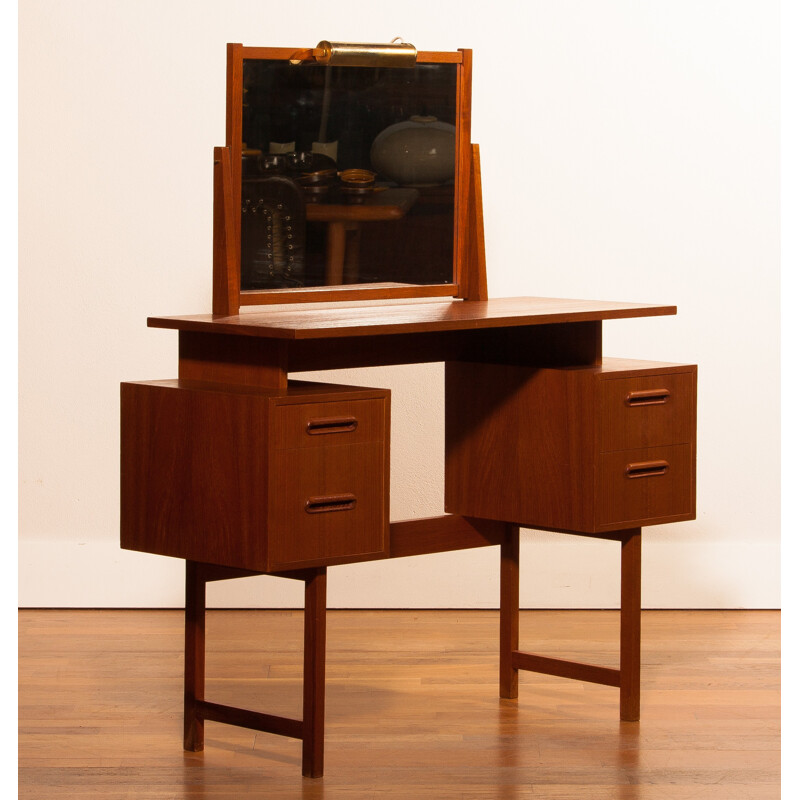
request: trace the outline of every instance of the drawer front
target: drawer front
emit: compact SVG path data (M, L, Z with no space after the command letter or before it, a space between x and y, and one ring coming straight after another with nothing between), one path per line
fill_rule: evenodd
M695 420L695 388L694 373L682 373L607 380L601 381L601 427L600 452L636 448L689 443L694 440Z
M375 399L317 403L307 403L279 406L276 410L276 434L274 440L277 448L315 448L381 441L384 437L386 400L380 398Z
M386 552L388 545L388 477L386 467L386 453L382 441L350 445L292 449L276 451L270 484L269 559L271 569L292 568L359 559L369 554L378 555Z
M642 449L605 453L600 456L597 502L597 523L599 527L627 523L633 525L646 524L646 520L675 516L690 518L694 515L694 463L693 446L687 444L674 446Z

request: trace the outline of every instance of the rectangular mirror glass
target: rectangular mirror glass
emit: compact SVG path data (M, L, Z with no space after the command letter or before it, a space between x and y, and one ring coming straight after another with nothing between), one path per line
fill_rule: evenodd
M244 58L242 66L241 123L241 222L240 237L241 291L246 292L344 286L394 286L452 284L454 279L455 200L458 93L458 65L454 63L418 63L412 68L322 66L314 64L291 65L286 59Z

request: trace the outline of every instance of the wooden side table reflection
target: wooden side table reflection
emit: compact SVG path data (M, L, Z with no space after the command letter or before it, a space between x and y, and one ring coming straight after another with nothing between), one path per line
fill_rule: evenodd
M419 196L419 192L412 188L389 188L366 196L364 202L347 204L339 203L309 203L306 207L306 218L308 222L327 222L325 285L338 285L357 282L359 259L359 249L360 227L362 223L400 220L406 215ZM348 232L352 234L348 243Z

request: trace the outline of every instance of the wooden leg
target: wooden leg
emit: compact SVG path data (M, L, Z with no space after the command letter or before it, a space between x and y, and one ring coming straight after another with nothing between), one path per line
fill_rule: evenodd
M333 221L328 223L327 234L325 276L325 285L341 285L343 281L343 276L346 247L346 223Z
M500 586L500 665L499 688L500 697L513 699L518 697L518 669L512 665L512 653L519 649L519 526L508 525L507 538L501 545Z
M618 687L620 692L620 718L624 721L638 721L640 717L641 587L641 527L607 534L582 534L618 539L621 543L621 590L620 667L616 669L538 655L519 651L518 609L519 605L519 529L511 527L506 542L501 545L501 608L500 697L512 698L518 697L518 673L519 669Z
M308 777L316 778L323 776L324 748L325 658L326 630L326 567L316 571L315 575L305 580L304 649L302 746L302 775Z
M197 705L204 700L205 652L205 620L206 584L200 564L187 560L186 565L185 636L184 701L184 749L193 752L202 751L204 746L204 722Z
M641 639L641 528L624 532L621 541L621 625L620 646L621 650L620 665L620 718L624 721L638 721L640 717L640 661Z
M344 274L343 279L345 284L350 284L357 283L359 278L360 250L361 231L359 223L350 223L347 228L348 234L346 245L344 265Z

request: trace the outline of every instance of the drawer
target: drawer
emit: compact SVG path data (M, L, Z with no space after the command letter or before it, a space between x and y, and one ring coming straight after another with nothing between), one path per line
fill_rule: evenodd
M630 378L619 378L601 381L601 425L600 452L688 443L693 440L695 425L694 398L694 373L685 373L654 375Z
M365 442L351 445L335 445L324 447L287 449L276 452L270 487L269 559L273 569L301 564L308 566L347 557L351 558L385 551L388 528L388 495L385 447L382 442Z
M694 515L694 488L693 447L688 444L674 446L620 451L601 454L599 464L596 522L598 526L606 526L629 522L636 525L650 524L645 521L665 517Z
M176 380L123 384L121 399L121 545L129 549L262 572L360 561L385 555L388 549L389 392L381 389L291 382L285 389L235 388ZM311 422L322 426L322 433L307 433Z
M337 402L307 403L279 406L276 410L275 422L276 426L275 444L279 449L300 448L313 448L381 441L384 437L385 417L385 401L380 398Z
M695 479L696 365L609 359L597 365L542 369L507 365L450 362L446 363L445 508L450 513L504 521L526 527L594 533L693 519L695 508Z

